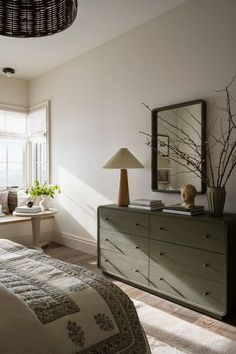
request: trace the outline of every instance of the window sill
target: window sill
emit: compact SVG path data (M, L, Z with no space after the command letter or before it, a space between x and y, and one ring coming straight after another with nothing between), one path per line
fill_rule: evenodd
M0 217L0 225L2 224L19 223L29 221L31 221L31 217L19 217L12 215L7 215L3 217ZM52 218L55 216L51 215L46 215L41 217L42 219L47 218Z

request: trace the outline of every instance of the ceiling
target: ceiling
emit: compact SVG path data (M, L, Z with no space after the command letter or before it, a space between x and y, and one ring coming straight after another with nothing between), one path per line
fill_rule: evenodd
M16 77L28 80L41 75L71 60L84 53L121 34L185 2L187 0L78 0L79 8L77 17L73 25L65 31L52 36L41 38L12 38L0 36L0 68L6 67L13 67L16 71Z

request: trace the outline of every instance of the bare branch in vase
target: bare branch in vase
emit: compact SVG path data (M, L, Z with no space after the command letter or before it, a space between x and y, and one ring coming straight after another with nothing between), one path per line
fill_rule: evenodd
M176 173L192 173L204 180L208 186L217 187L224 187L228 181L236 165L236 124L235 120L236 114L232 109L232 102L236 102L231 92L232 87L236 80L236 73L224 89L215 90L216 93L224 94L226 103L225 107L218 105L214 105L215 109L222 114L226 115L226 117L216 117L208 127L204 133L207 139L201 143L201 136L199 132L196 128L193 122L200 125L200 122L190 109L184 110L192 117L192 123L187 121L186 116L182 117L180 112L176 110L171 111L184 123L186 130L180 126L178 126L167 120L164 115L158 114L158 121L162 130L168 134L169 140L169 159L188 169ZM139 132L149 138L147 145L154 149L158 146L156 151L162 156L161 152L158 148L159 144L158 137L154 137L150 134L143 132ZM202 148L206 153L207 168L205 170L202 162ZM193 136L197 137L200 141L198 144L191 136L190 130ZM152 112L150 106L143 102L142 105ZM217 163L215 163L216 158L214 155L215 151L217 154ZM215 134L216 129L219 133Z

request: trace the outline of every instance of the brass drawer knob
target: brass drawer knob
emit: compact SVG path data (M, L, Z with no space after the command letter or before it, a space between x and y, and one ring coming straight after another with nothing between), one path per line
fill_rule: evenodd
M203 294L204 296L208 296L209 294L209 292L204 292Z
M140 226L140 224L139 223L135 223L136 226Z
M159 281L163 281L165 279L163 277L159 277Z
M135 273L139 273L139 270L137 269L134 270Z
M210 264L206 263L204 264L204 268L206 268L210 266L208 265Z
M140 250L142 249L138 246L136 246L135 248L136 250Z
M105 262L109 262L109 260L107 259L105 259Z
M160 257L161 256L164 255L164 252L159 252Z
M206 234L203 236L205 239L211 237L207 234Z
M105 220L103 221L109 221L109 218L107 217L102 218Z
M160 231L165 229L164 228L162 225L160 228L159 226L159 229Z

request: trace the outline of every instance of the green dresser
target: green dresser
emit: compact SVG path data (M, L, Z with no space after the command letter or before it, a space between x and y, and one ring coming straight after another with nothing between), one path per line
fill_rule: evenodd
M106 273L145 290L217 318L222 318L236 306L236 215L228 214L220 218L211 217L204 215L191 217L187 216L168 214L152 211L107 205L98 207L98 266Z

